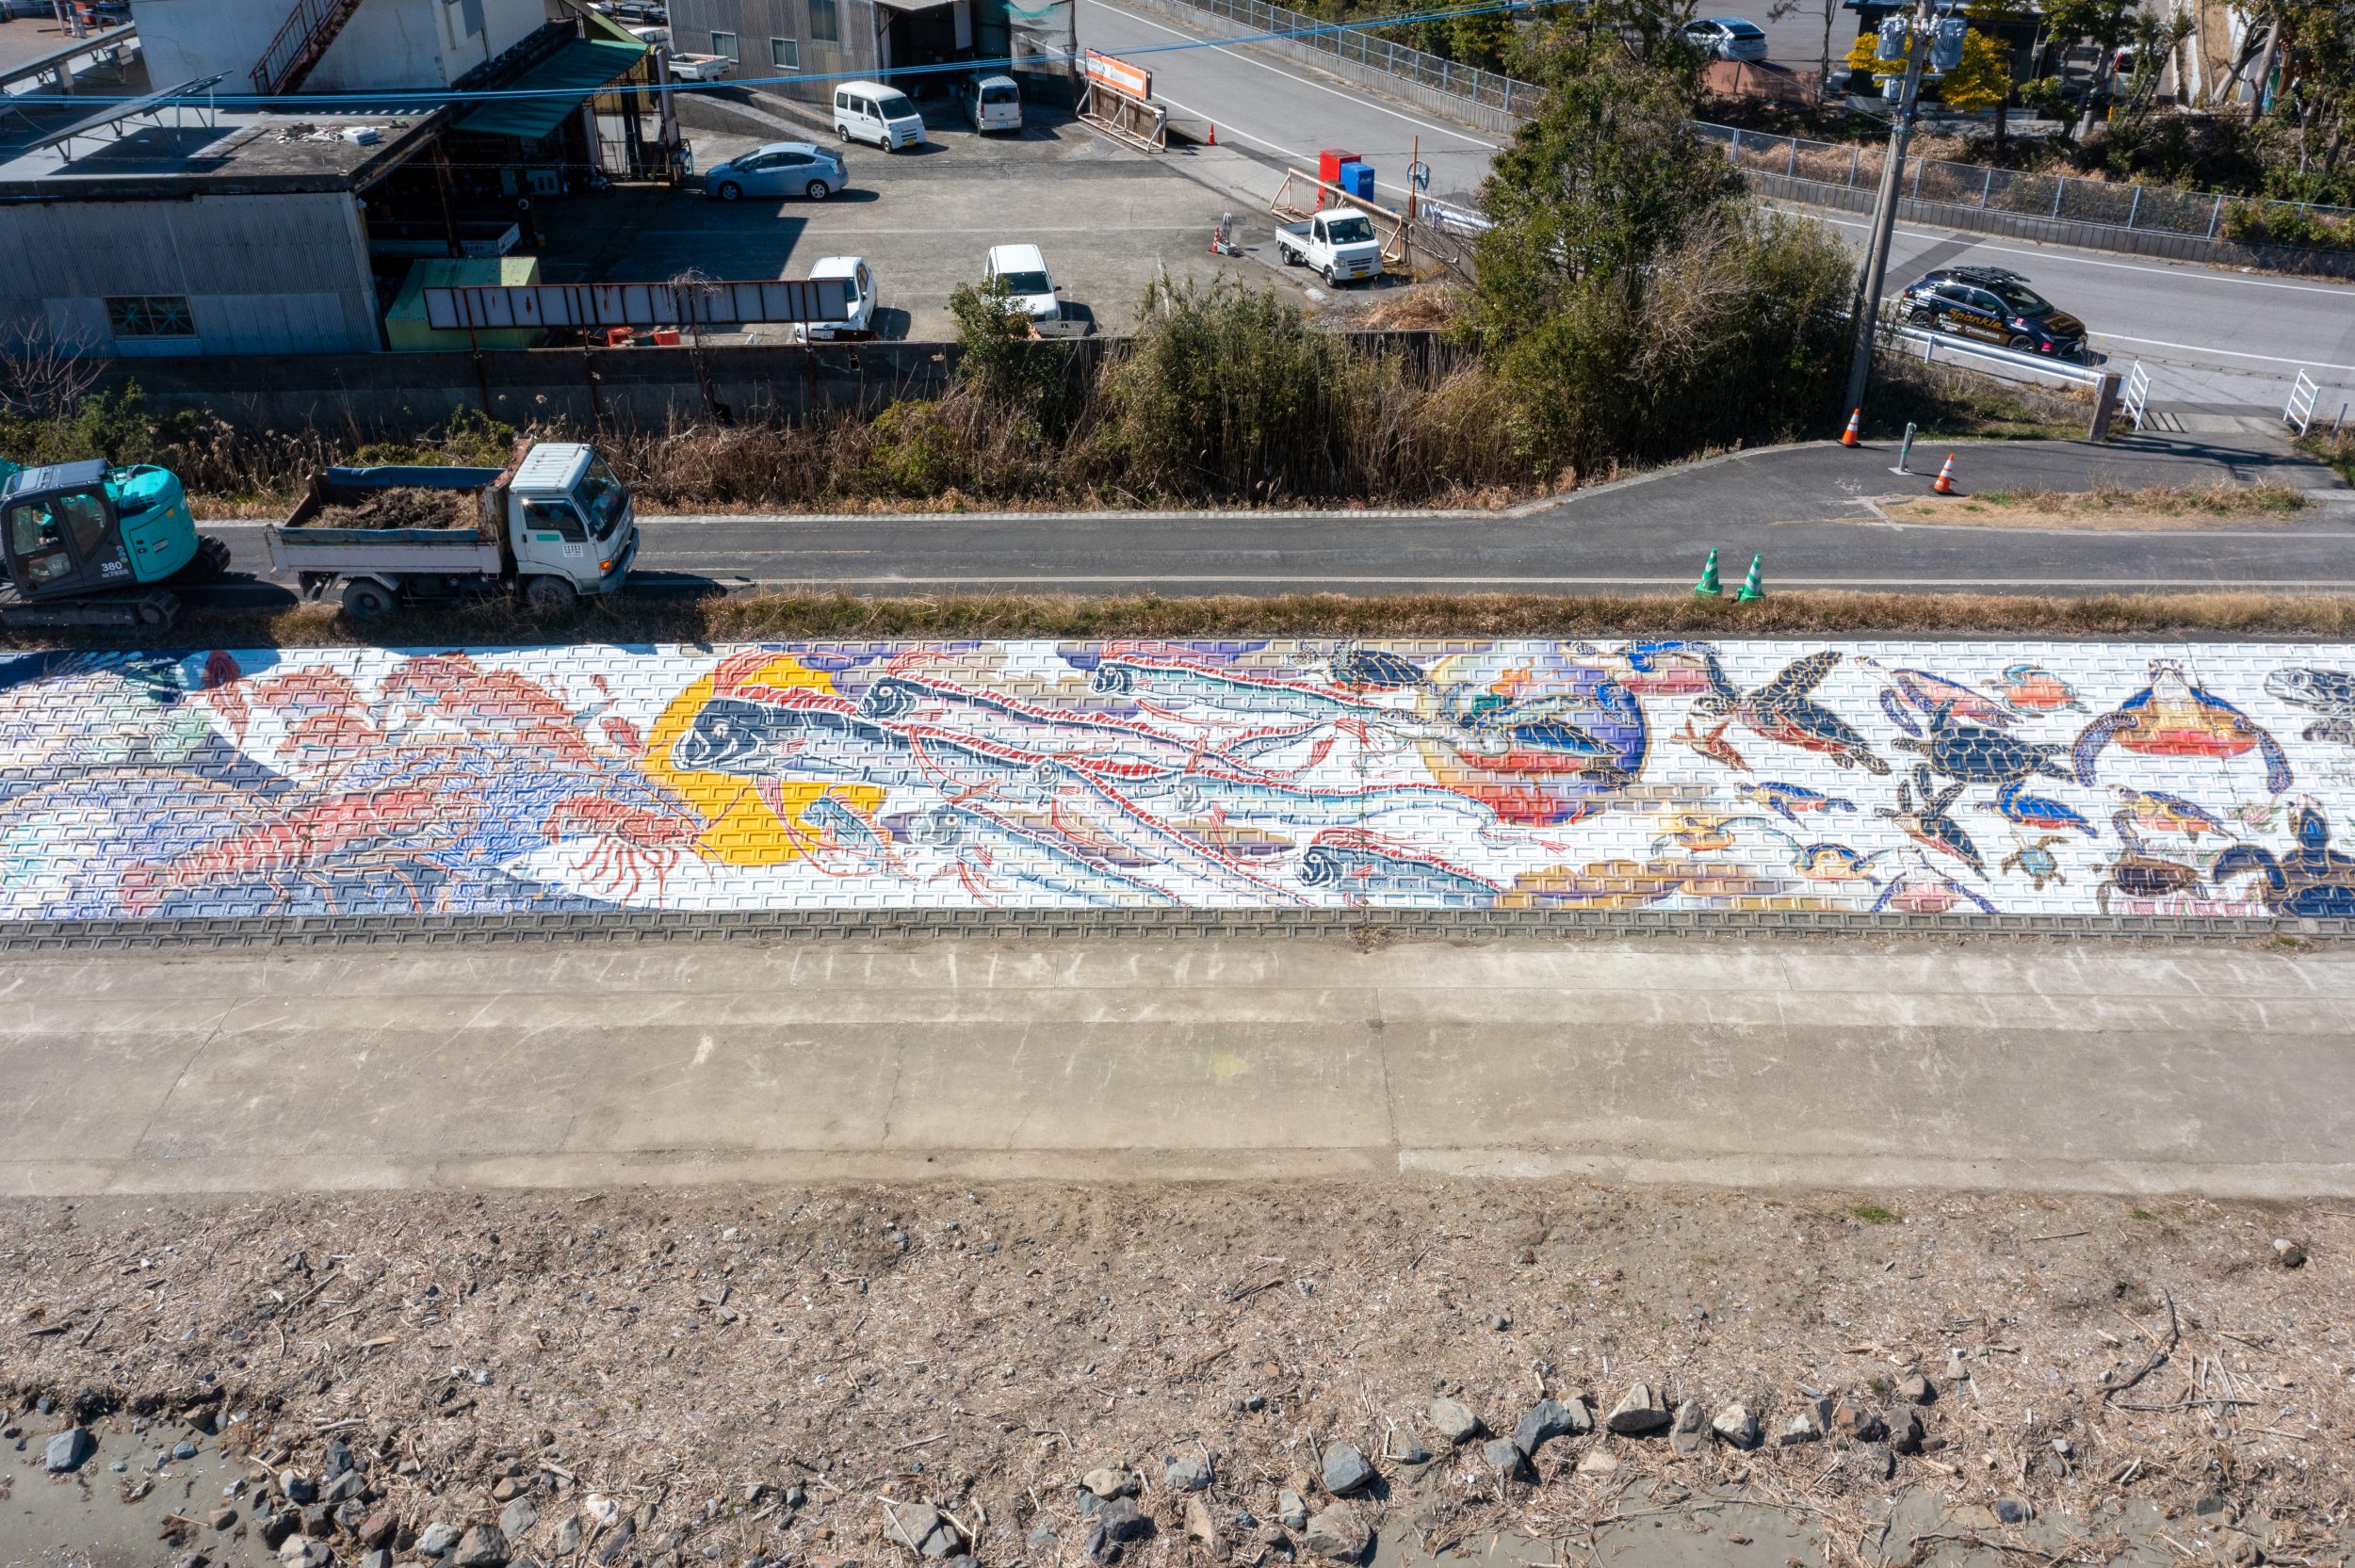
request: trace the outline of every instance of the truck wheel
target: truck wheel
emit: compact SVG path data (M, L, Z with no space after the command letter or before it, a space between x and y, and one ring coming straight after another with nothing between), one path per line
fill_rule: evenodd
M524 590L525 602L531 609L546 612L570 608L577 602L577 594L572 584L563 578L550 575L540 575L528 579Z
M391 613L395 607L395 597L382 583L362 579L347 582L341 592L341 606L344 612L354 620L375 619Z

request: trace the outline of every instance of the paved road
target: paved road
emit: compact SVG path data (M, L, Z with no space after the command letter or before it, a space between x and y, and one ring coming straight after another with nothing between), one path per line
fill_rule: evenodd
M2355 285L2277 278L1904 225L1892 252L1892 279L1899 284L1931 267L1967 260L2018 270L2094 327L2094 348L2120 364L2138 359L2175 368L2160 385L2163 400L2198 405L2280 406L2274 386L2304 367L2331 388L2355 389ZM1372 158L1385 195L1402 199L1410 148L1419 137L1423 159L1433 165L1432 194L1463 201L1477 189L1501 137L1396 105L1258 47L1225 45L1139 57L1156 74L1156 92L1183 122L1215 122L1220 144L1276 166L1313 167L1317 148L1340 145ZM1210 38L1175 22L1100 0L1078 0L1081 43L1110 52ZM1861 222L1845 215L1825 216L1860 251Z
M1405 943L1369 952L1337 941L1008 943L978 940L658 951L617 948L374 950L322 956L228 950L180 962L123 955L14 958L0 1026L0 1191L23 1194L846 1179L1101 1178L1453 1174L1808 1185L1973 1186L2240 1196L2355 1195L2355 1058L2345 1047L2355 953L2043 946L1955 948Z
M818 585L876 592L1003 590L1093 592L1245 593L1683 588L1713 546L1736 567L1763 553L1770 587L2062 592L2150 589L2355 590L2355 504L2339 491L2290 525L2142 534L1927 527L1886 523L1866 504L1870 497L1921 495L1930 480L1889 473L1894 451L1823 445L1756 451L1584 493L1525 515L1336 512L1299 514L982 514L952 517L656 518L644 520L638 592ZM2330 471L2277 455L2157 440L2101 447L2076 443L1985 443L1956 445L1964 491L2277 477L2303 486L2337 483ZM268 575L259 523L206 523L230 543L238 570ZM1916 452L1916 466L1933 467L1948 448Z

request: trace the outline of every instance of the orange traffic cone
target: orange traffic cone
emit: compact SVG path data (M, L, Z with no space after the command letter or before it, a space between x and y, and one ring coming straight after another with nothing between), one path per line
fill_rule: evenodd
M1206 145L1212 146L1217 146L1215 126L1214 122L1209 122Z
M1952 477L1955 459L1953 454L1949 452L1940 473L1935 479L1932 487L1934 492L1941 494L1953 494L1954 491Z
M1853 448L1860 445L1860 407L1853 412L1840 442L1843 446Z

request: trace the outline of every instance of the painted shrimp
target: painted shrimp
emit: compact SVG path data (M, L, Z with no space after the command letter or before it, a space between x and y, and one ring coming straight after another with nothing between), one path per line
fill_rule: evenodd
M620 903L634 903L651 888L652 902L662 901L670 874L696 850L704 826L683 813L636 804L598 795L574 794L558 800L546 813L540 829L547 843L560 844L587 839L588 849L570 869L586 886Z

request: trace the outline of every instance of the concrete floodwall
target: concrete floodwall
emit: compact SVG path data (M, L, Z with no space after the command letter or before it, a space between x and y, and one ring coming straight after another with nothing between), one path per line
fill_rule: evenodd
M417 433L445 422L457 410L482 410L517 427L548 421L659 426L669 421L788 419L831 409L875 409L896 398L935 396L945 389L960 355L954 342L887 341L833 345L640 348L585 352L577 348L487 352L478 358L467 352L223 357L111 365L110 385L138 384L153 408L192 409L247 428L315 428L370 436ZM1347 333L1356 348L1432 359L1445 353L1434 331ZM1089 373L1122 339L1092 338L1042 347L1040 351L1073 355L1077 374Z

